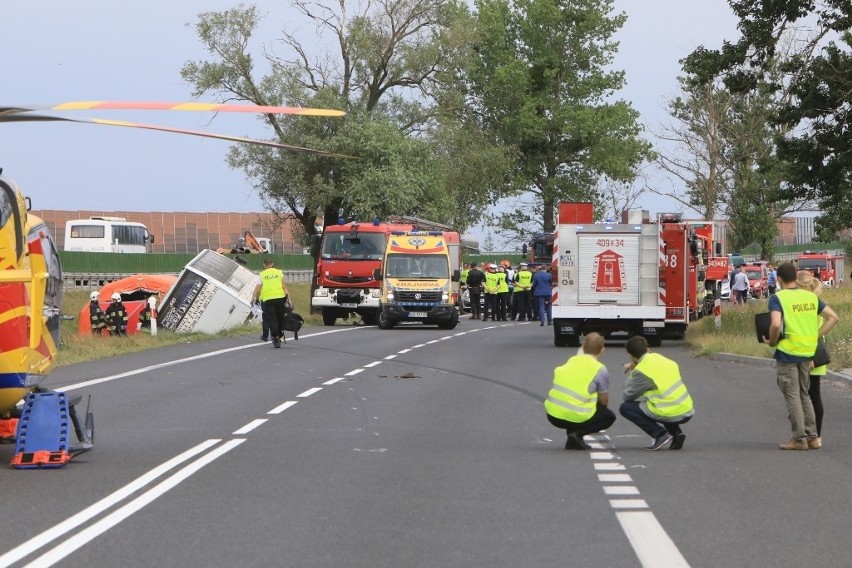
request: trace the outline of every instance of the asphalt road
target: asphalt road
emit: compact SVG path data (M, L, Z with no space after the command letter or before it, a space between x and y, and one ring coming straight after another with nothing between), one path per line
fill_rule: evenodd
M545 421L542 404L555 368L574 352L553 347L550 328L520 323L495 324L465 319L452 331L412 326L385 331L363 327L308 328L278 351L252 337L182 345L57 370L45 385L91 395L96 427L95 449L61 470L3 470L4 501L0 527L0 566L145 567L149 566L438 567L537 567L541 566L654 567L850 566L849 556L852 383L831 380L823 387L826 410L823 450L782 453L776 445L790 437L785 408L771 368L693 358L677 343L665 343L660 352L677 360L698 408L682 451L645 452L649 438L622 418L588 452L563 450L564 434ZM624 342L611 341L602 359L611 369L613 407L622 399ZM12 446L0 446L0 460L11 460Z

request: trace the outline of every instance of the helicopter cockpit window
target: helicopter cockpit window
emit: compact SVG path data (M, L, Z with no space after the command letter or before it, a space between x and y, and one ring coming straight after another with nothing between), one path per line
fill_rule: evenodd
M6 229L7 225L10 223L20 224L20 214L17 203L15 190L8 184L0 180L0 230ZM20 257L23 253L24 249L24 236L20 230L13 228L8 234L14 235L15 240L14 244L15 248L16 257Z

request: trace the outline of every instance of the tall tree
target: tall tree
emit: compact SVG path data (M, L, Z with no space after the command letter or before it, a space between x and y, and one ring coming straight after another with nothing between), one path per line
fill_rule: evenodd
M516 150L514 169L506 179L505 191L510 195L532 195L530 201L542 207L526 212L511 212L503 218L505 226L516 226L525 217L540 219L540 227L548 232L554 230L556 204L562 200L598 200L597 185L603 175L616 182L632 182L639 164L652 156L650 145L639 137L641 131L637 112L626 102L609 98L624 85L624 72L609 71L617 45L611 37L625 22L624 14L610 15L614 4L607 0L476 0L476 54L466 72L468 103L476 112L483 125L497 133L500 139Z
M852 25L852 4L845 0L730 0L729 4L740 18L741 38L735 43L725 42L719 51L700 47L686 58L684 67L700 81L708 81L720 76L734 92L756 91L776 63L776 56L787 32L804 22L817 27L781 68L783 76L776 84L778 90L785 89L789 94L771 117L773 122L781 126L778 144L778 157L788 163L780 193L789 200L816 200L824 213L816 222L824 239L831 239L837 231L852 225L852 135L848 127L852 102L852 37L848 31Z

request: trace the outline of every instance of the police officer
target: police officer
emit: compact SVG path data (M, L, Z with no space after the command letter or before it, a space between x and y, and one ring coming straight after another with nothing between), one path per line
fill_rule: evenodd
M593 332L585 336L581 352L573 356L563 365L555 369L552 387L544 404L548 420L555 427L566 430L567 436L565 448L581 450L591 448L583 439L583 436L607 429L615 422L616 416L608 407L609 374L607 369L599 360L604 350L604 339L600 334Z
M260 284L256 285L253 300L261 302L263 312L269 326L269 331L274 348L280 348L282 343L286 341L283 337L284 321L287 315L292 309L292 303L289 296L283 272L275 268L272 260L267 258L263 260L264 270L259 273Z
M105 313L105 319L111 336L127 336L127 330L128 314L122 302L121 295L117 292L112 294L111 299L111 303L108 307Z
M469 297L471 313L471 319L478 319L482 317L481 308L481 296L485 279L485 274L477 268L477 263L472 261L466 280Z
M506 273L503 266L498 266L497 271L497 281L498 285L496 294L495 317L498 321L507 321L507 309L509 294L509 288Z
M532 312L530 294L533 276L526 262L521 262L517 274L514 294L515 300L515 315L519 321L532 321Z
M99 303L99 294L96 290L90 293L90 302L89 306L90 318L90 323L91 333L94 335L101 335L103 331L107 326L106 316Z
M485 280L484 284L485 288L485 312L483 315L483 321L487 320L490 314L491 320L494 321L496 316L496 297L499 286L497 275L497 264L489 264L488 271L485 275Z
M624 366L629 375L623 391L624 402L620 405L620 414L638 426L655 440L646 450L660 450L669 448L677 450L682 448L686 437L679 426L690 420L694 414L693 402L681 377L679 367L676 362L659 354L649 352L646 339L640 335L636 335L627 340L625 347L632 361Z

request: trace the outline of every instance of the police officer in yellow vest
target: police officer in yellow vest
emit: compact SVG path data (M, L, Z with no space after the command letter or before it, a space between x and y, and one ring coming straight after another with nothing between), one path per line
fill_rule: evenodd
M777 268L776 277L782 289L769 297L770 324L769 335L763 339L771 347L777 347L774 356L776 364L777 383L784 396L792 429L792 439L779 445L781 450L799 450L818 449L821 445L818 437L814 410L809 393L810 381L809 376L811 360L817 348L818 340L839 322L837 314L812 292L798 287L796 268L790 263L784 263ZM824 320L820 326L820 315Z
M656 353L649 352L647 341L643 336L636 335L628 339L625 347L632 361L624 366L628 375L623 394L624 401L620 407L620 414L638 426L655 440L646 450L660 450L669 448L678 450L682 448L686 437L679 426L690 420L694 414L693 402L681 377L678 364L674 361Z
M533 275L529 268L527 263L522 262L518 271L515 277L516 281L514 293L515 308L513 318L517 317L518 321L532 321L531 292Z
M499 318L496 311L497 295L499 287L499 283L497 275L497 265L492 263L488 265L488 270L485 275L484 287L485 297L485 312L483 315L483 321L486 321L490 315L492 321Z
M260 282L255 288L253 300L262 302L263 316L267 321L274 348L280 348L283 340L283 331L284 321L287 315L292 309L292 305L282 271L275 268L272 259L263 259L264 270L259 273Z
M502 265L498 265L496 274L498 286L497 289L495 307L494 319L501 321L507 321L507 312L509 293L509 289L507 277L505 269Z
M617 416L608 408L609 374L607 368L598 360L604 350L604 338L599 334L592 332L585 337L581 353L572 357L563 365L554 369L554 378L552 387L544 404L548 420L555 427L566 430L567 434L566 449L590 449L589 445L583 440L583 436L607 429L613 424Z

